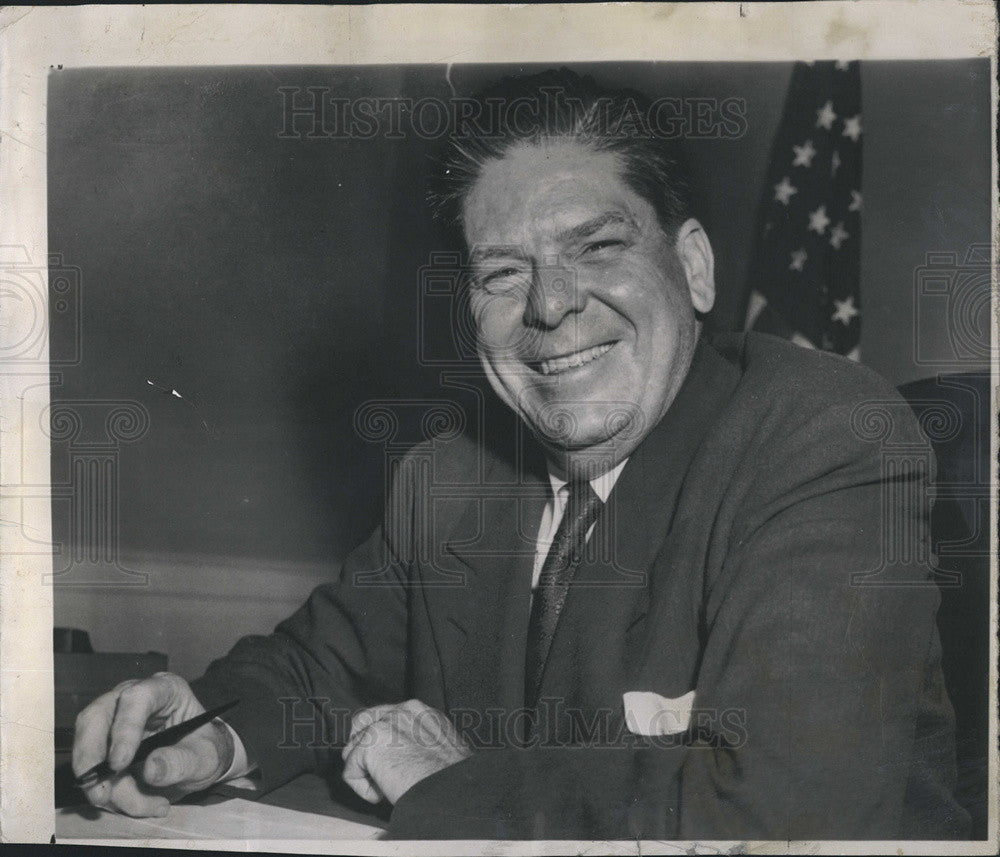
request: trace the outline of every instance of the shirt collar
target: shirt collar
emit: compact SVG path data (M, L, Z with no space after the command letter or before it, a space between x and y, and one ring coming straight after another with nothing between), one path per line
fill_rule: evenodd
M601 501L606 503L609 496L621 472L628 460L628 457L612 469L590 480L590 484ZM554 498L559 498L561 489L569 483L555 474L549 465L548 472Z

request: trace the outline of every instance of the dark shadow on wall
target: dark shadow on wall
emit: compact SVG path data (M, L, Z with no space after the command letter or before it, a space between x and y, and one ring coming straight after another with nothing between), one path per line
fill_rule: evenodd
M311 103L310 87L319 87L319 97L447 98L469 94L499 74L529 72L535 67L462 66L401 68L239 68L58 70L49 77L49 248L81 276L80 363L61 367L52 392L54 401L137 401L150 415L148 432L119 450L121 548L158 553L333 561L364 537L378 519L383 490L383 449L359 437L352 424L357 406L369 399L450 397L434 367L420 365L422 341L451 338L447 314L420 331L420 269L434 253L455 245L430 218L425 202L426 180L442 139L376 134L367 139L309 138L309 118L300 116L286 129L288 97L298 109ZM788 74L788 64L682 64L579 66L606 82L680 99L688 113L678 132L697 128L697 113L724 99L738 99L747 122L734 138L689 140L700 213L717 248L720 289L715 325L731 327L745 271L757 190ZM53 449L54 482L67 483L70 450L58 442ZM57 542L70 539L67 504L58 504L53 518ZM73 325L53 316L53 338L73 336Z

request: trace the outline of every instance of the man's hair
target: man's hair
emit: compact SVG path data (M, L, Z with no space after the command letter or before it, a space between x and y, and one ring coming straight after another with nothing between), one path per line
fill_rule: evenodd
M488 161L501 159L513 149L524 144L543 145L552 140L573 140L594 152L610 152L621 156L623 179L634 191L653 206L664 233L671 238L691 213L691 192L687 169L677 142L657 133L651 118L652 105L649 99L635 90L602 88L592 77L580 75L564 67L529 76L507 77L477 94L472 100L482 105L485 116L455 128L429 196L436 215L452 227L460 226L462 203Z

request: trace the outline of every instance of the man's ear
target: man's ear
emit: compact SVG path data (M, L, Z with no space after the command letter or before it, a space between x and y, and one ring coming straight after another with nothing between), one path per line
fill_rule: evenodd
M686 221L679 227L675 244L675 249L685 273L693 305L696 311L703 314L710 311L715 302L714 256L710 242L704 229L698 221L692 218Z

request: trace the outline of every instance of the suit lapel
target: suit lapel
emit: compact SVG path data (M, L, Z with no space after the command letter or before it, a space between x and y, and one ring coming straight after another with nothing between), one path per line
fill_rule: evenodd
M463 574L463 584L425 588L424 595L441 662L445 696L448 707L481 710L491 707L516 708L522 706L525 644L530 607L530 585L538 528L547 497L548 486L538 473L537 462L531 459L528 468L515 468L509 460L494 458L476 497L466 503L455 525L444 524L447 533L434 541L441 546L440 567Z
M614 487L589 542L586 560L577 570L554 637L542 685L542 693L575 700L580 705L603 705L610 699L621 701L622 685L629 680L627 669L638 657L644 616L650 610L656 557L668 537L687 469L715 414L729 398L738 379L738 371L700 339L688 375L666 415L634 451Z

